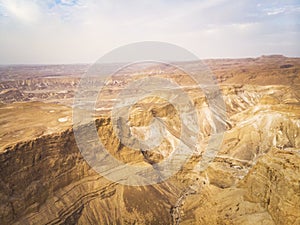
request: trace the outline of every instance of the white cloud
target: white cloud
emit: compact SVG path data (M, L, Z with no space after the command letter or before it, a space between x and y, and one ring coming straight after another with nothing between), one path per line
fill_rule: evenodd
M61 0L59 1L63 4L69 5L73 5L77 2L74 0Z
M275 15L280 14L285 12L285 9L283 8L279 8L277 9L268 10L267 12L267 15L272 16L270 15Z
M41 15L39 7L36 3L35 1L21 0L0 0L0 4L7 13L9 15L13 18L14 18L24 23L30 23L38 21Z

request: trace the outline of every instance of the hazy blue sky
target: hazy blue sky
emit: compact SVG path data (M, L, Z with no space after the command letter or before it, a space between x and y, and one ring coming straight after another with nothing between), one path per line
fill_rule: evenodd
M239 57L258 56L265 54L283 54L289 56L300 56L300 0L284 0L280 1L272 0L264 1L250 0L124 0L0 0L0 63L63 63L94 62L105 53L116 47L133 42L149 40L163 41L179 45L193 52L201 58Z

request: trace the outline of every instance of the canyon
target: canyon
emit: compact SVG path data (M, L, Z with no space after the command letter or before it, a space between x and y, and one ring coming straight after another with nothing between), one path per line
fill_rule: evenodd
M1 125L0 138L0 224L223 224L258 224L295 225L300 223L300 59L275 55L243 59L214 59L202 61L212 70L226 109L225 116L218 119L224 128L216 154L207 158L206 150L217 129L211 104L203 90L193 83L188 75L168 67L151 66L133 76L128 76L125 72L113 77L108 81L101 95L102 103L92 112L85 111L85 107L79 108L77 112L83 118L90 113L93 119L74 125L74 97L82 76L88 69L88 65L64 65L0 66L0 121ZM106 171L106 175L97 172L93 166L88 163L77 144L76 132L87 135L91 126L96 126L96 131L104 147L115 159L130 165L138 165L143 168L151 168L176 152L176 147L182 142L193 153L174 175L156 184L137 186L123 185L121 180L111 180L106 178L115 171ZM197 145L189 145L189 138L194 135L183 133L186 129L181 122L180 112L169 100L177 97L172 95L167 99L155 96L144 98L132 105L129 110L129 117L122 116L122 108L116 108L120 115L116 118L109 113L117 102L123 88L141 77L157 77L176 81L190 97L191 103L197 114L198 130L196 136ZM153 123L162 134L161 143L152 150L133 149L134 137L147 140ZM184 62L185 66L192 68L197 66L199 62ZM186 102L178 101L179 108L185 110ZM107 159L103 158L99 163L105 165ZM123 101L134 97L133 96L125 96ZM122 125L116 129L116 121ZM208 160L204 167L204 160Z

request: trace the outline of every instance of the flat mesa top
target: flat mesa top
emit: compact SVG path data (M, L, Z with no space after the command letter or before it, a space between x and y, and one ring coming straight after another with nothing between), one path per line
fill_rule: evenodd
M1 126L0 133L0 152L3 152L7 146L20 142L34 139L43 135L59 132L71 127L72 123L72 109L69 107L61 105L38 102L26 102L22 103L0 104L0 122Z

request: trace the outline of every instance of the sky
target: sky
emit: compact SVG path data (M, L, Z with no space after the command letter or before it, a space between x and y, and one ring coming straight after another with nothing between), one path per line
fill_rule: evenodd
M300 57L300 0L235 0L97 0L0 0L0 64L25 64L92 63L111 50L130 43L144 41L161 41L178 45L192 52L202 59L213 58L230 58L253 57L272 54L282 54L287 56Z

